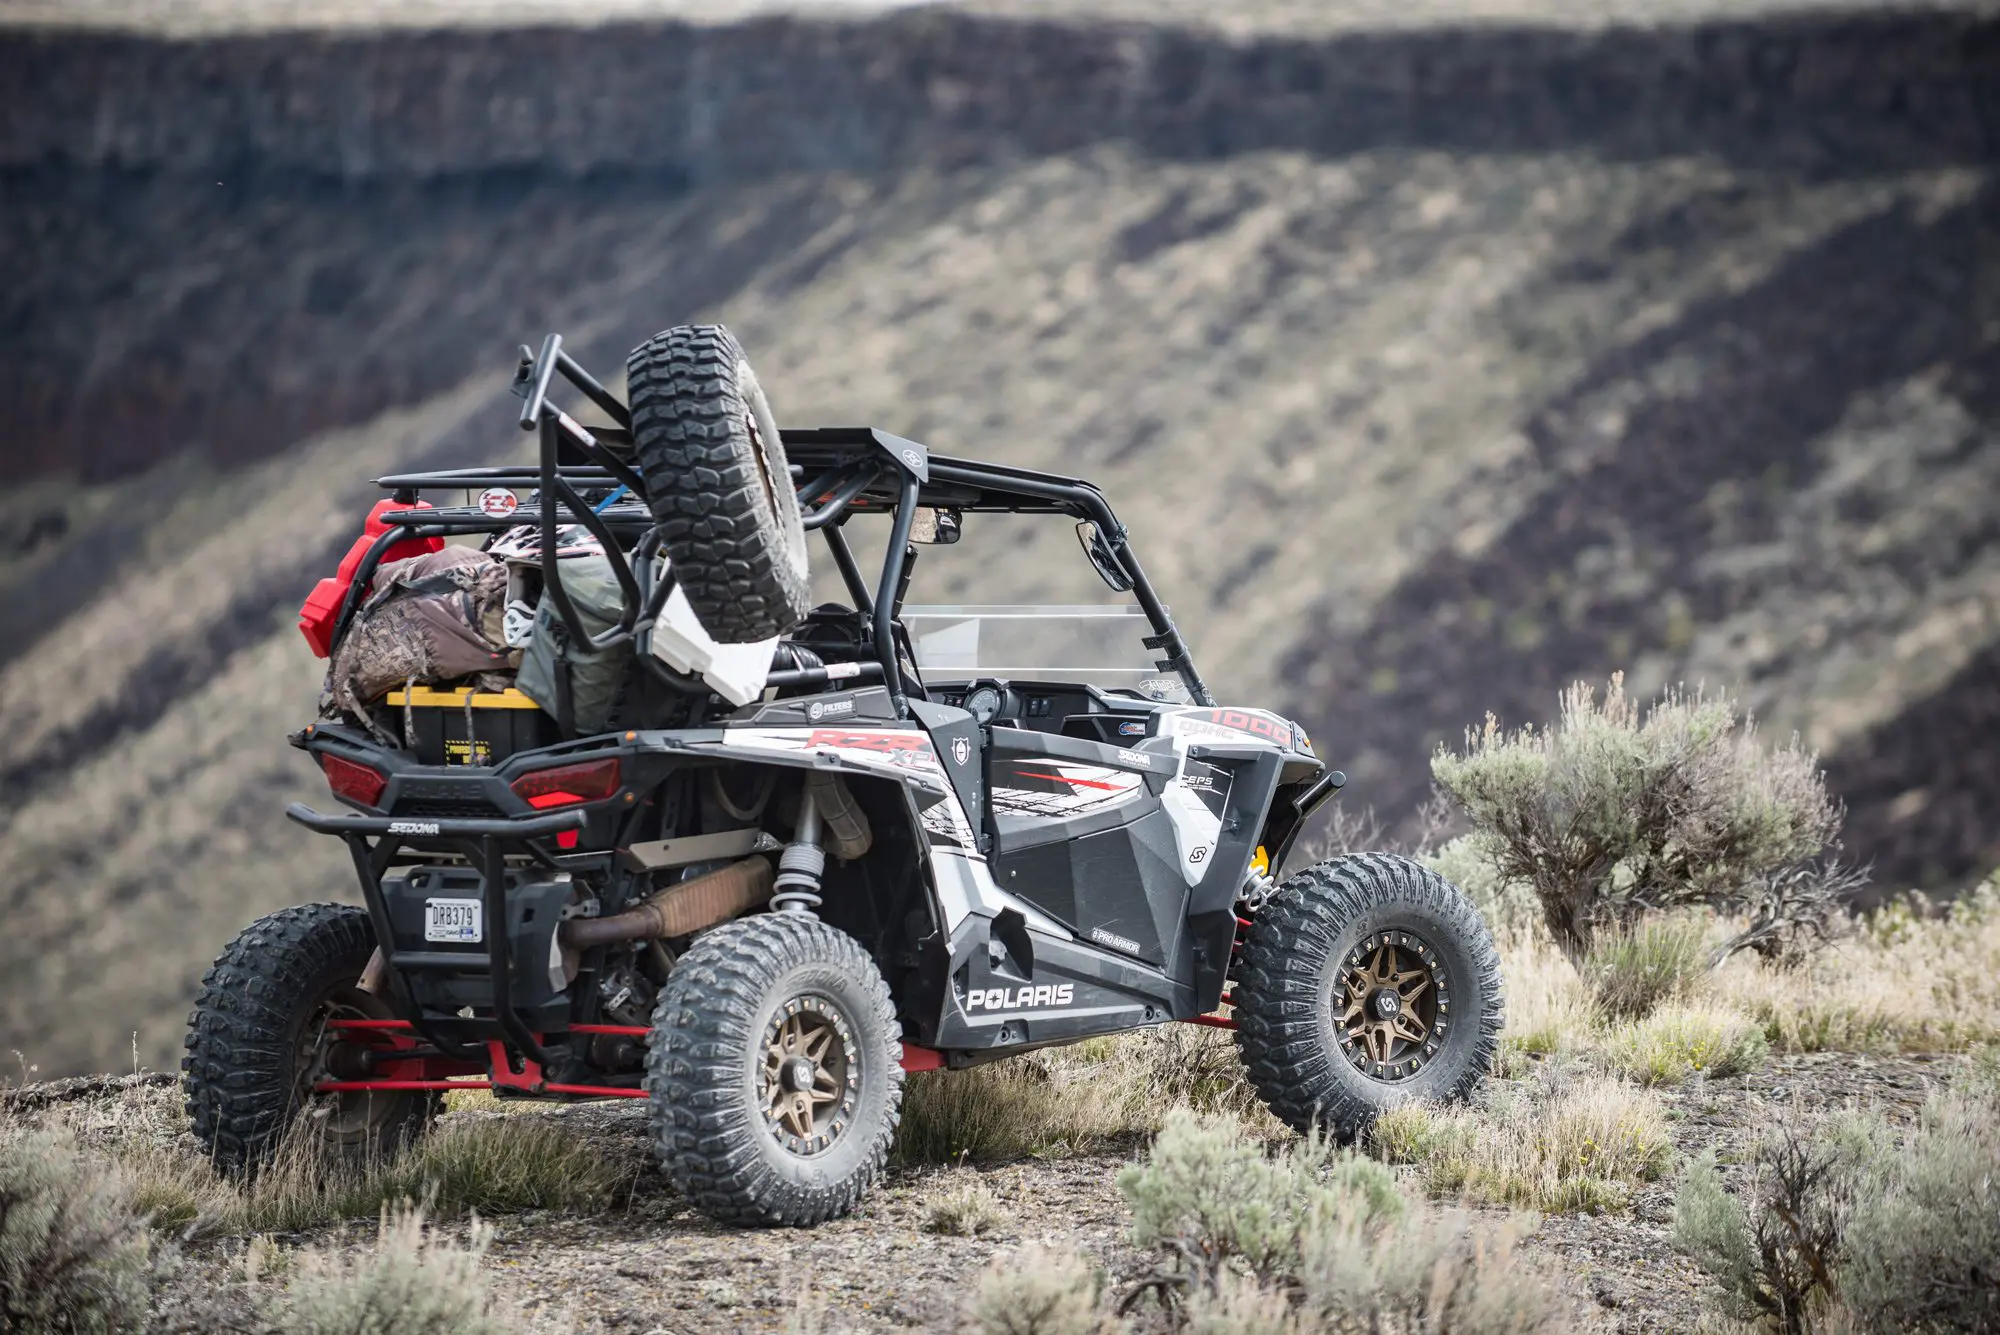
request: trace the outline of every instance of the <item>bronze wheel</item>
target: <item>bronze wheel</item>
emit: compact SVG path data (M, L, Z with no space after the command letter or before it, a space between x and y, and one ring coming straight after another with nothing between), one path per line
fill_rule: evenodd
M739 918L706 930L677 961L656 1001L646 1067L654 1145L675 1188L701 1211L721 1223L807 1227L849 1213L883 1170L899 1114L903 1080L901 1032L890 993L873 959L855 938L811 915L776 911Z
M851 1026L835 1004L820 996L801 996L780 1007L767 1028L758 1093L768 1127L780 1145L800 1157L817 1155L832 1147L850 1124L861 1083L860 1061Z
M354 905L312 904L282 910L255 922L229 944L205 978L190 1020L182 1066L186 1104L196 1138L221 1168L247 1171L277 1152L294 1130L325 1148L358 1155L391 1151L421 1135L441 1104L434 1092L391 1090L317 1095L312 1089L326 1079L359 1079L371 1076L366 1039L344 1037L332 1022L343 1018L387 1018L388 1006L356 985L377 945L366 910Z
M1447 976L1436 952L1413 931L1389 931L1363 938L1347 955L1332 1000L1341 1049L1358 1070L1374 1079L1391 1082L1413 1078L1436 1053L1449 1015Z
M1423 864L1391 854L1354 854L1331 859L1289 875L1258 912L1245 942L1232 993L1240 1052L1250 1081L1275 1115L1302 1133L1318 1127L1345 1143L1361 1135L1384 1110L1416 1100L1446 1102L1466 1098L1490 1069L1503 1017L1498 953L1480 914L1457 888Z
M373 1073L367 1061L370 1044L332 1027L335 1020L391 1018L388 1007L378 998L345 981L324 989L308 1010L294 1049L292 1097L302 1129L311 1132L325 1147L376 1147L404 1116L406 1099L387 1091L347 1091L321 1094L313 1092L319 1083L331 1080L368 1078Z

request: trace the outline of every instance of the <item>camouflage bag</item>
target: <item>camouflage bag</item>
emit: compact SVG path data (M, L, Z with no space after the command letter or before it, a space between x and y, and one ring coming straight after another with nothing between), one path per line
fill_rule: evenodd
M322 695L321 718L334 719L345 713L361 720L378 739L393 745L395 740L372 715L370 706L392 688L410 683L434 684L472 677L481 689L501 689L510 684L503 675L518 666L519 655L505 644L503 624L508 579L505 565L484 553L466 547L447 547L440 551L384 565L334 656Z

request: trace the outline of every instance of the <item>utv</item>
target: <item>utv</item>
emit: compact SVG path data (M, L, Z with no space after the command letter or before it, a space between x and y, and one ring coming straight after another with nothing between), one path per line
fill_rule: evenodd
M550 339L520 365L521 427L539 432L539 464L382 477L388 493L335 585L306 609L334 660L407 555L467 536L516 549L509 600L536 604L519 685L542 662L541 698L499 679L411 682L357 707L332 707L292 739L318 762L345 813L289 807L293 821L346 842L364 905L313 904L274 913L243 931L205 976L182 1067L193 1130L220 1163L250 1170L290 1133L341 1146L391 1147L422 1132L446 1090L489 1089L502 1098L645 1098L656 1151L677 1189L717 1221L807 1226L848 1212L884 1166L907 1072L965 1068L1041 1047L1178 1020L1234 1029L1250 1080L1279 1118L1350 1138L1392 1103L1463 1096L1488 1069L1502 1012L1496 952L1479 915L1454 887L1416 862L1380 853L1334 858L1278 879L1308 817L1343 785L1297 725L1269 711L1217 706L1104 496L1086 481L945 457L878 429L780 430L734 339L718 325L667 330L631 354L628 408ZM1152 664L1111 685L969 653L974 609L924 610L905 603L921 543L952 543L994 513L1065 517L1098 575L1119 594ZM847 600L810 608L807 539L822 541ZM888 540L872 580L849 541L851 522L870 515ZM586 428L549 400L558 373L612 426ZM608 598L586 599L572 552L597 553ZM998 613L1035 632L1055 619L1015 606Z

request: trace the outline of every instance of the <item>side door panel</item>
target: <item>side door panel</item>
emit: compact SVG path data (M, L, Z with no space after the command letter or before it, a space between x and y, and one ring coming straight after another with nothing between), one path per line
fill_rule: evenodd
M992 859L998 884L1062 922L1091 943L1166 967L1177 957L1189 886L1179 867L1174 826L1160 801L1177 765L1173 754L1121 748L1089 740L1003 727L991 729L986 749Z

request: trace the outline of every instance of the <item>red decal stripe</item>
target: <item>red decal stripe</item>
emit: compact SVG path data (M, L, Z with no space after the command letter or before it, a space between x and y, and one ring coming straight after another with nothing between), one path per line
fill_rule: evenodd
M1035 777L1064 782L1077 786L1081 786L1114 791L1125 791L1129 785L1074 777L1058 773L1048 773L1032 771L1016 770L1016 774L1021 777Z

